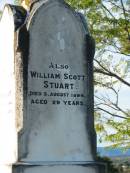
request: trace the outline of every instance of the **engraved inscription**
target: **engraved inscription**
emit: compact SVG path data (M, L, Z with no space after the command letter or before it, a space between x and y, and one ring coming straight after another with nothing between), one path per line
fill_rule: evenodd
M86 80L86 76L83 74L73 74L69 73L69 72L71 68L69 65L65 64L58 64L50 62L50 63L48 66L48 71L47 73L39 71L30 70L29 73L30 78L36 82L38 81L40 84L36 91L32 90L34 91L30 90L28 93L28 96L30 96L30 104L33 105L41 105L46 104L59 105L61 104L67 106L85 106L84 99L86 96L85 97L84 93L79 93L81 92L79 88L79 86L83 85L83 81L84 83Z

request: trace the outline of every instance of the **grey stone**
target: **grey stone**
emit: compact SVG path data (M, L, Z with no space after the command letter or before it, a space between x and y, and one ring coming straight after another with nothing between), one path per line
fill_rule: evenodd
M74 173L95 173L97 169L97 167L95 166L87 166L77 165L73 165L67 166L69 165L63 166L64 165L59 166L59 165L57 166L26 166L22 167L24 166L19 166L14 168L14 173L43 173L41 172L50 173L69 173L67 172L71 173L69 172ZM104 173L103 171L102 173Z
M43 172L50 173L54 172L59 173L75 172L88 173L98 173L98 166L93 166L96 154L96 137L94 127L93 104L93 58L95 50L94 42L88 30L87 24L83 16L72 9L62 0L43 0L33 2L30 8L31 11L28 20L26 17L27 12L20 7L8 6L7 8L10 27L9 35L6 35L8 39L6 41L9 46L9 50L0 63L2 65L0 69L1 74L5 69L4 80L2 85L4 89L0 91L1 97L4 91L7 95L8 102L2 100L0 104L1 108L5 104L3 109L0 109L2 117L0 123L4 122L3 131L6 129L8 121L8 128L5 140L11 141L11 147L3 145L5 153L6 148L10 148L8 154L12 157L9 161L6 157L6 164L14 164L12 172L10 167L6 166L9 173L39 173ZM1 52L3 51L4 47L1 47ZM7 34L7 29L3 33ZM4 88L5 84L9 88ZM8 137L12 135L10 139Z
M75 12L66 4L62 1L57 0L51 1L39 1L32 10L27 23L27 29L29 33L29 48L28 57L23 57L26 61L24 73L26 72L24 80L24 97L23 116L23 126L19 136L19 160L24 162L45 161L93 161L93 152L95 147L94 134L95 136L93 117L93 96L91 96L90 89L93 90L92 81L92 63L93 57L90 45L91 41L90 37L79 14Z

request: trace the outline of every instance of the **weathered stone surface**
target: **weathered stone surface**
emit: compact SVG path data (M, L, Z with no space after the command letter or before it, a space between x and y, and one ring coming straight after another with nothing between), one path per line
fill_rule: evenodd
M16 95L16 72L15 63L16 61L14 51L15 50L17 46L15 48L15 32L24 22L26 14L25 10L18 6L8 5L6 5L4 9L0 23L0 82L1 80L0 89L0 140L1 138L0 147L0 172L7 172L11 171L11 166L5 166L16 162L17 158L17 137L16 116L16 109L17 105L16 104L17 100ZM20 19L21 16L21 21ZM2 171L5 170L7 171Z
M0 78L2 82L0 93L0 136L3 140L0 145L0 164L4 169L0 172L12 173L39 173L43 172L48 173L66 173L70 172L79 173L96 173L98 168L87 164L88 162L93 164L96 146L95 145L95 135L93 117L93 72L92 63L94 52L93 43L88 31L86 23L82 15L73 11L70 7L61 0L53 0L43 1L41 0L31 5L31 13L26 24L25 23L26 12L21 7L9 6L5 7L5 16L3 15L1 22L0 32L2 40L0 48L1 57L5 57L0 60L0 74ZM14 164L14 169L11 171L11 164ZM7 29L9 24L10 31ZM17 131L19 133L17 139ZM3 54L5 47L6 49Z
M88 75L89 71L93 69L91 65L93 57L90 57L91 52L89 48L89 37L80 16L72 10L62 1L57 0L53 1L51 0L46 2L40 1L34 6L27 24L27 26L29 33L29 51L28 58L26 73L24 81L25 81L24 100L25 107L23 109L23 128L19 136L19 160L24 162L47 161L93 161L92 149L94 142L92 144L91 136L94 135L93 112L91 109L93 104L92 96L89 97L91 93L89 90L91 85L89 83L92 75L92 70L89 77Z
M15 68L14 59L14 31L15 29L14 24L14 20L12 11L9 5L5 6L3 14L0 23L0 82L1 80L0 89L0 140L1 138L0 145L0 164L10 164L15 162L17 157L17 136L15 124L15 75L14 66Z
M15 167L14 172L15 173L43 173L41 172L50 173L69 173L67 172L71 173L69 172L74 173L92 173L96 172L97 167L95 166L96 167L88 166L89 167L85 166L76 165L70 166L72 165L68 166L64 166L60 165L62 166L29 166Z

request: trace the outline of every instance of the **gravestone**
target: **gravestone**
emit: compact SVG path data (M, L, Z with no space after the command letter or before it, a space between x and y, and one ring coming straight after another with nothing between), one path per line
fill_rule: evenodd
M31 10L26 21L24 19L21 15L22 21L15 30L15 57L13 60L14 54L11 59L12 65L12 71L11 72L14 76L10 79L13 79L13 85L11 91L14 91L13 96L14 100L13 109L13 116L16 115L16 121L17 127L14 126L15 134L18 130L18 142L15 148L18 151L15 163L13 163L12 173L55 173L66 173L70 172L75 173L98 173L98 167L95 163L96 149L96 137L94 128L93 107L93 67L94 43L89 33L85 19L81 14L76 12L62 0L41 0L33 3L30 8ZM15 20L15 27L19 20ZM15 73L12 72L15 68ZM12 119L15 123L15 118Z
M37 8L33 9L27 23L27 27L29 34L29 48L28 59L25 77L25 87L24 92L26 105L23 109L24 121L22 132L20 136L20 141L19 145L21 145L19 154L20 160L30 162L39 161L85 161L87 160L92 161L92 153L90 135L87 129L91 128L90 121L88 124L87 116L93 116L87 113L88 102L87 99L88 90L87 85L88 76L87 72L88 68L86 35L88 31L84 27L79 15L73 12L67 5L59 1L49 1L45 3L42 2ZM22 151L21 149L23 145L22 142L24 142L24 147ZM93 57L91 57L91 62Z
M15 36L15 32L17 29L21 24L25 18L26 16L26 11L21 7L15 7L12 5L6 5L4 8L2 16L0 22L0 75L0 82L1 80L0 89L0 137L1 141L0 142L0 172L9 173L11 173L11 165L17 162L17 137L16 116L16 112L15 114L16 106L16 92L15 88L16 78L15 61L14 44Z
M15 92L14 88L15 84L14 69L14 53L13 49L14 37L14 24L13 15L10 10L8 6L6 6L0 22L0 75L0 82L1 80L0 89L0 129L1 127L0 134L0 138L3 139L0 143L0 163L10 163L13 159L15 162L15 157L13 153L15 153L16 149L16 143L15 116ZM10 30L8 30L8 26L10 26ZM10 134L12 137L11 141L10 139ZM7 124L7 126L4 125Z

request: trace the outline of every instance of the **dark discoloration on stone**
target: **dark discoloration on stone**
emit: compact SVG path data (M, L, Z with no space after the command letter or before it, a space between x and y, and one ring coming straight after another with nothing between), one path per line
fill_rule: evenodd
M13 173L24 173L25 167L26 166L20 165L22 166L18 165L13 165L12 169ZM27 167L28 167L28 166L27 165Z
M93 156L95 160L96 152L96 133L94 129L94 89L93 72L93 60L95 52L95 42L93 38L89 35L86 35L86 49L87 65L87 89L88 87L87 94L87 124L86 128L87 126L87 130L89 133L89 139L91 146L91 151L93 155Z
M97 150L96 149L96 133L94 127L94 89L93 72L93 60L95 52L95 41L91 35L90 35L87 24L86 20L83 14L81 13L77 13L79 16L82 22L86 32L86 51L87 65L87 69L88 69L86 73L87 75L87 86L88 90L87 95L87 122L86 120L87 127L86 125L87 129L86 129L89 133L89 140L92 147L91 148L91 153L93 154L93 158L96 159Z
M23 8L24 7L7 4L6 6L10 9L13 15L14 21L15 30L14 33L14 47L15 59L14 57L15 68L14 73L15 71L16 87L16 91L15 95L16 99L16 124L18 132L22 127L23 122L23 114L24 104L23 106L24 101L23 99L25 98L24 93L26 91L24 86L25 86L26 80L24 80L24 74L27 68L28 44L28 33L24 24L24 27L23 25L26 19L27 13L25 9ZM25 58L26 60L23 59Z
M26 112L26 108L27 102L26 104L27 98L27 79L28 59L29 41L29 35L25 25L23 25L15 34L16 40L15 45L16 50L15 51L15 64L16 82L16 111L17 119L16 124L17 122L18 136L18 140L19 144L18 151L19 158L27 155L26 150L27 152L27 143L26 145L22 142L26 140L28 140L26 135L25 133L26 121L27 117ZM21 135L25 138L23 139L22 137L21 139ZM24 136L23 134L24 132Z
M31 38L29 38L29 41L38 42L36 34L40 31L38 29L34 34L30 28L37 27L36 24L37 17L41 9L44 8L44 10L48 9L51 7L58 7L58 9L62 8L66 10L70 16L74 21L74 25L78 28L75 32L76 33L79 33L82 45L80 51L81 59L82 57L84 62L86 61L87 63L87 67L83 67L87 69L86 73L89 77L88 77L86 86L86 90L88 90L87 95L87 100L88 100L86 113L86 117L87 125L86 132L88 135L88 143L90 143L91 144L87 146L91 148L92 152L93 150L92 144L96 145L95 144L92 140L92 135L94 134L93 115L93 111L90 109L93 109L93 96L89 97L93 92L92 79L94 78L91 76L89 76L92 72L92 65L94 50L92 53L91 48L91 42L92 44L91 38L88 34L88 30L85 22L83 17L77 13L72 10L66 3L59 1L60 0L55 1L49 0L51 1L46 1L46 4L44 1L40 1L33 6L28 23L28 27L29 33L31 36ZM27 147L28 145L28 140L25 140L32 129L36 122L36 114L29 112L30 110L28 107L28 112L26 115L26 111L23 117L24 125L20 138L21 142L25 141L26 145ZM24 91L25 89L24 102L25 104L24 109L26 110L26 103L27 95L26 91L28 90L27 86L28 82L27 80L28 76L27 72L28 70L28 61L30 64L30 61L32 57L25 53L24 53L24 47L20 46L20 48L23 52L24 55L25 54L24 58L26 57L27 59L23 59L25 63L23 63L25 68L23 71L25 75L23 78L25 80ZM34 53L38 51L38 54L43 51L43 56L47 49L44 50L44 46L40 51L38 48L36 44L33 49L31 49L29 44L29 53ZM74 151L78 153L83 153L83 148L79 146L77 145ZM28 148L26 147L23 151L24 154L19 155L19 159L26 156L28 152ZM44 24L40 27L43 27L43 30L40 29L41 35L46 35L46 32L44 32ZM70 63L72 59L68 60L67 60L70 64L73 68L73 64ZM69 56L74 56L70 54L65 54L66 58ZM74 48L75 44L73 40L72 39L72 44L74 44L72 48L73 50ZM52 113L48 113L48 115L43 118L49 117ZM40 64L40 68L39 70L40 70L44 69L44 63L42 69ZM33 89L39 90L39 86ZM63 62L65 62L64 57L60 57L58 58L63 58ZM86 149L86 154L88 150L88 154L90 149ZM43 131L44 137L47 134ZM86 156L82 156L83 158L87 158L87 153ZM32 147L33 143L34 142L30 141ZM41 19L41 24L42 22L44 23L43 19ZM40 111L44 108L41 108L37 111ZM37 65L38 61L37 63L35 59L35 64ZM75 64L74 68L78 68ZM53 28L58 29L54 26L53 24ZM81 68L81 72L83 73L84 72ZM69 155L68 150L66 155ZM42 57L41 53L39 58ZM34 56L38 59L37 55ZM21 42L19 43L24 42L26 41L20 41ZM77 58L79 62L79 57L77 57ZM69 111L68 114L72 114ZM54 50L50 50L52 51L57 52ZM38 118L39 114L38 116L37 114L37 120ZM33 152L31 148L30 150L32 152ZM41 118L45 121L42 117L39 118ZM56 34L53 32L52 30L53 34ZM75 38L77 35L75 34ZM34 48L36 48L35 52ZM57 55L56 53L56 57L57 59ZM91 92L89 91L91 88ZM28 122L28 126L27 128L27 124ZM44 126L40 128L44 128ZM50 137L48 137L49 139L50 141ZM69 145L65 144L68 146L69 148ZM86 57L86 60L85 59L84 57ZM32 60L31 63L33 64ZM41 5L38 4L41 3ZM66 19L69 20L69 18ZM35 35L36 39L34 37ZM32 87L31 84L30 87ZM39 133L41 133L40 130ZM72 151L72 149L69 150ZM45 159L44 156L43 159ZM58 32L57 30L55 31ZM44 40L45 41L48 39ZM31 66L30 69L32 68ZM30 105L27 106L29 107ZM54 110L53 113L54 115ZM92 124L91 126L89 125ZM25 138L23 137L26 136ZM44 153L44 148L43 151ZM72 155L71 158L72 160Z
M57 172L55 171L59 170L58 173L60 170L60 173L62 172L64 173L68 173L68 170L72 171L70 172L81 173L87 173L85 172L90 173L93 169L94 173L97 169L98 171L98 165L94 164L96 165L87 164L87 165L61 165L59 166L54 164L53 166L49 166L48 164L48 166L38 165L23 165L25 166L21 165L18 165L13 167L13 171L15 171L12 173L33 173L31 172L36 173L46 172L48 173ZM100 170L100 173L104 173L103 169L101 172Z
M27 16L27 12L26 11L23 7L19 6L13 5L8 4L8 6L7 4L8 8L10 8L12 12L14 17L14 21L15 31L23 25L25 21Z
M52 161L52 162L56 161L61 167L65 165L60 165L60 161L64 163L72 172L79 172L75 169L80 167L83 173L89 170L89 165L82 163L86 161L94 161L96 153L96 136L94 128L94 114L93 81L93 59L95 51L95 44L93 39L89 34L87 24L82 14L76 12L63 1L57 0L50 0L46 1L38 1L33 2L30 8L31 9L30 16L27 22L23 26L26 16L22 17L21 20L17 20L17 13L18 15L18 19L21 14L21 10L16 10L17 12L15 21L16 39L15 45L16 49L15 63L16 79L16 99L17 103L16 107L17 121L17 125L19 134L18 143L18 160L24 162L26 161L34 164L34 166L15 166L14 173L28 173L32 168L36 168L41 165L35 166L36 162L41 161L41 163ZM45 105L31 106L28 94L28 90L43 92L43 87L41 90L41 81L36 79L35 80L30 77L28 73L36 68L41 72L51 73L45 67L49 65L50 57L52 61L68 63L70 67L70 71L67 73L85 73L86 77L85 81L78 86L78 91L85 92L87 99L85 97L85 107L76 110L74 107L69 109L63 106L59 111L59 107L54 108L52 105L46 108ZM47 31L45 24L49 26L51 19L45 19L46 14L44 12L45 10L49 17L48 10L52 10L56 13L54 18L55 22ZM63 22L67 20L65 27L70 29L70 33L72 34L72 38L68 37L68 33L64 31ZM59 12L62 16L62 23L59 19L57 11L55 9L65 10L63 14ZM72 21L73 27L76 28L74 34L72 31L68 21ZM43 40L46 43L50 46L51 51L45 46L41 46ZM60 168L54 168L58 165L53 165L55 172L60 172ZM73 56L76 47L80 51ZM91 172L97 172L95 168L90 167ZM70 126L64 128L64 123L69 124L71 122ZM72 50L67 47L67 43L69 43ZM79 49L77 42L82 44ZM64 41L64 44L59 44L61 40ZM75 163L72 167L71 162L74 161ZM54 53L54 58L52 53L48 54L49 51ZM64 47L62 51L58 47ZM45 171L44 167L39 169ZM55 40L54 49L52 46ZM55 32L50 28L55 28ZM78 34L79 39L75 39ZM57 47L59 51L54 51ZM77 131L77 127L73 123L79 126ZM63 115L63 119L61 122L61 117ZM63 123L63 127L61 128L61 123ZM56 129L57 126L62 129ZM76 144L72 142L73 138ZM70 162L70 165L64 162ZM49 170L52 165L48 166ZM55 25L59 24L59 28ZM81 60L82 64L78 64ZM80 163L76 163L77 159ZM69 135L71 138L67 139ZM42 16L40 19L39 14ZM70 121L67 120L71 117ZM41 19L41 23L37 23L40 21ZM39 31L41 35L38 35ZM55 34L58 37L54 37ZM61 46L55 46L56 44ZM55 129L53 131L49 129ZM59 135L59 139L56 137ZM48 173L53 172L52 170ZM40 28L38 27L42 24ZM57 116L58 113L60 116ZM59 36L59 32L61 32ZM66 167L64 167L65 171Z
M89 31L87 23L85 18L83 14L79 12L77 13L80 18L81 21L84 27L86 34L90 34L89 33ZM88 35L88 36L89 36L90 35Z

